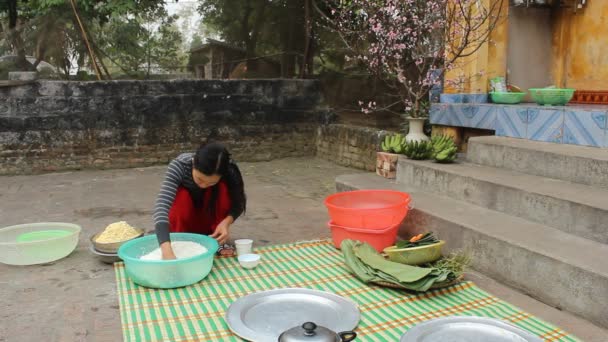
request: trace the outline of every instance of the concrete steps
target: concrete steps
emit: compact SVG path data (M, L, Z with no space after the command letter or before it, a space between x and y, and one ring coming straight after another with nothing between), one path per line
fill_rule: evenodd
M428 161L416 161L401 157L398 164L397 182L426 191L442 195L546 225L574 235L602 243L608 243L608 189L523 173L505 169L468 163L441 164ZM608 164L605 171L608 175Z
M401 236L410 236L423 230L433 231L446 240L448 249L467 249L473 254L473 268L499 281L511 285L552 306L575 313L603 327L608 327L608 307L605 302L608 297L608 245L575 236L545 225L472 204L464 201L431 193L425 189L419 190L411 185L386 180L373 174L342 175L336 179L337 191L345 191L357 189L388 188L409 192L412 196L414 208L406 219L400 232ZM437 173L440 177L434 180L442 184L459 183L465 180L464 176L453 177L442 173ZM434 173L433 168L418 168L418 177L424 177L422 173ZM438 189L446 191L450 187Z
M517 171L529 174L564 180L584 184L608 188L608 149L562 144L557 144L503 137L491 136L487 137L477 137L469 139L467 160L472 163Z
M608 149L552 144L500 137L479 137L470 139L466 161L452 164L440 164L429 161L414 161L403 157L399 159L396 181L389 181L372 174L340 176L337 180L338 191L371 188L390 188L411 193L415 208L404 222L401 233L404 237L431 230L447 241L449 249L465 248L474 255L473 268L499 281L513 286L550 305L579 315L603 327L608 328L608 224Z

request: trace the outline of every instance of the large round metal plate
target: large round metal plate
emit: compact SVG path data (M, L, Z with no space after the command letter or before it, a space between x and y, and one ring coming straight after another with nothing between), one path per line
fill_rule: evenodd
M240 337L246 340L258 342L276 342L281 333L309 321L337 332L354 330L360 321L360 312L355 302L349 299L327 292L298 288L287 288L260 292L248 295L237 300L227 309L226 320L231 330Z
M542 342L542 339L524 330L512 325L496 319L481 317L446 317L428 321L417 325L405 333L400 340L402 342Z

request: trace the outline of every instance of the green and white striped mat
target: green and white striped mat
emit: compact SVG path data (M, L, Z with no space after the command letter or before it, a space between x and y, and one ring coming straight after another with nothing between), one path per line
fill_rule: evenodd
M542 337L546 341L578 341L575 337L481 290L471 282L464 282L448 288L416 294L364 284L349 273L342 261L342 256L328 240L263 247L256 251L262 254L262 262L255 270L242 269L235 258L218 258L210 275L200 283L183 288L168 290L153 290L138 286L127 278L123 263L115 263L123 336L126 341L241 341L232 334L224 320L225 311L235 299L257 291L288 287L300 287L332 292L351 299L358 303L362 315L358 329L358 341L398 341L403 333L418 323L435 318L456 315L482 316L503 319Z

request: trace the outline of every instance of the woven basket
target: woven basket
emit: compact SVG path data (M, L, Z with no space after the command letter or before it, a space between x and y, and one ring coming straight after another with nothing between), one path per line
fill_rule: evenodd
M459 283L464 280L464 276L462 274L461 276L454 280L450 282L437 284L431 286L430 290L443 288L452 286ZM388 282L380 281L375 281L374 284L384 287L396 289L405 290L411 291L411 290L399 285Z

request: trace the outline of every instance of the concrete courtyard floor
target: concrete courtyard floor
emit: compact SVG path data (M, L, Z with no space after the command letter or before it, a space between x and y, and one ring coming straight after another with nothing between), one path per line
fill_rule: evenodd
M151 211L165 168L156 167L140 169L100 171L88 171L29 176L0 177L0 214L3 226L32 222L49 221L75 222L84 228L76 252L66 258L48 265L17 267L0 264L0 341L120 341L122 336L114 273L112 267L96 260L88 251L90 236L112 222L124 220L137 227L152 229ZM248 237L254 239L257 246L330 236L326 227L327 215L322 202L323 198L334 191L334 178L341 174L358 172L316 159L284 159L265 163L242 163L241 168L244 175L249 203L247 214L237 221L232 230L232 238ZM572 315L547 306L529 297L493 281L473 271L467 276L485 290L569 331L585 341L608 341L608 332Z

